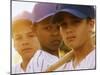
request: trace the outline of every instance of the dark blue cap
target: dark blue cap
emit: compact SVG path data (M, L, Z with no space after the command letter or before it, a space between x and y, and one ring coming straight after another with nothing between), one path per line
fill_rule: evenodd
M91 18L95 18L96 14L95 16L96 13L95 6L90 5L92 6L86 5L78 5L64 4L59 4L57 7L57 11L60 12L66 12L71 14L77 17L82 18L89 18L87 17Z

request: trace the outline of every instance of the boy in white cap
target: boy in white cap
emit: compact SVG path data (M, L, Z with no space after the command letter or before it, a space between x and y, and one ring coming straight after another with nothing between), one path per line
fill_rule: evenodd
M23 73L27 73L31 72L31 69L29 65L28 67L28 63L29 63L31 59L34 55L36 52L39 47L40 49L40 47L39 43L37 39L34 35L34 33L32 27L32 23L31 19L32 19L31 13L30 13L26 11L25 11L19 15L15 17L12 23L12 37L14 41L14 46L15 48L22 58L22 62L17 64L13 65L12 70L12 74Z

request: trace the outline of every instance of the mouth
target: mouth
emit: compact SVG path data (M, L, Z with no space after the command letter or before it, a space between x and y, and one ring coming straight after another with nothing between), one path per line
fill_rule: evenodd
M60 45L60 40L53 40L52 43L54 45Z
M66 38L69 42L74 41L74 39L77 37L73 36L69 36Z
M26 51L28 52L33 50L32 49L32 48L25 48L21 50Z

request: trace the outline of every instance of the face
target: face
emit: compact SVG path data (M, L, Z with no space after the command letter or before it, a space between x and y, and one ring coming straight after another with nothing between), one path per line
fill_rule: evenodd
M59 30L59 26L56 25L56 26L50 23L50 18L51 17L47 18L44 20L38 23L37 24L35 28L36 28L36 34L39 40L42 47L42 48L53 51L58 50L61 40L60 31Z
M14 46L18 52L22 57L23 58L27 58L25 59L30 58L34 55L34 54L39 46L38 43L38 42L35 36L34 35L33 31L32 30L32 25L30 21L29 23L26 19L26 21L20 21L15 23L12 28L13 28L13 34Z
M87 21L87 19L81 19L69 14L63 14L64 18L63 22L60 24L60 31L65 44L74 49L75 50L79 49L80 47L81 49L83 45L84 46L90 39L91 33L93 26L93 25L92 21Z

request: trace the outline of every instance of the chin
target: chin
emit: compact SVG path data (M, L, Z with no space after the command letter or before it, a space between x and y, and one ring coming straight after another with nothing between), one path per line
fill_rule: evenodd
M31 56L29 55L25 56L26 58L27 59L31 59L32 58L32 54Z
M30 52L31 53L27 53L24 55L28 56L32 56L34 54Z
M73 44L68 44L68 47L73 48L75 48L75 45Z

